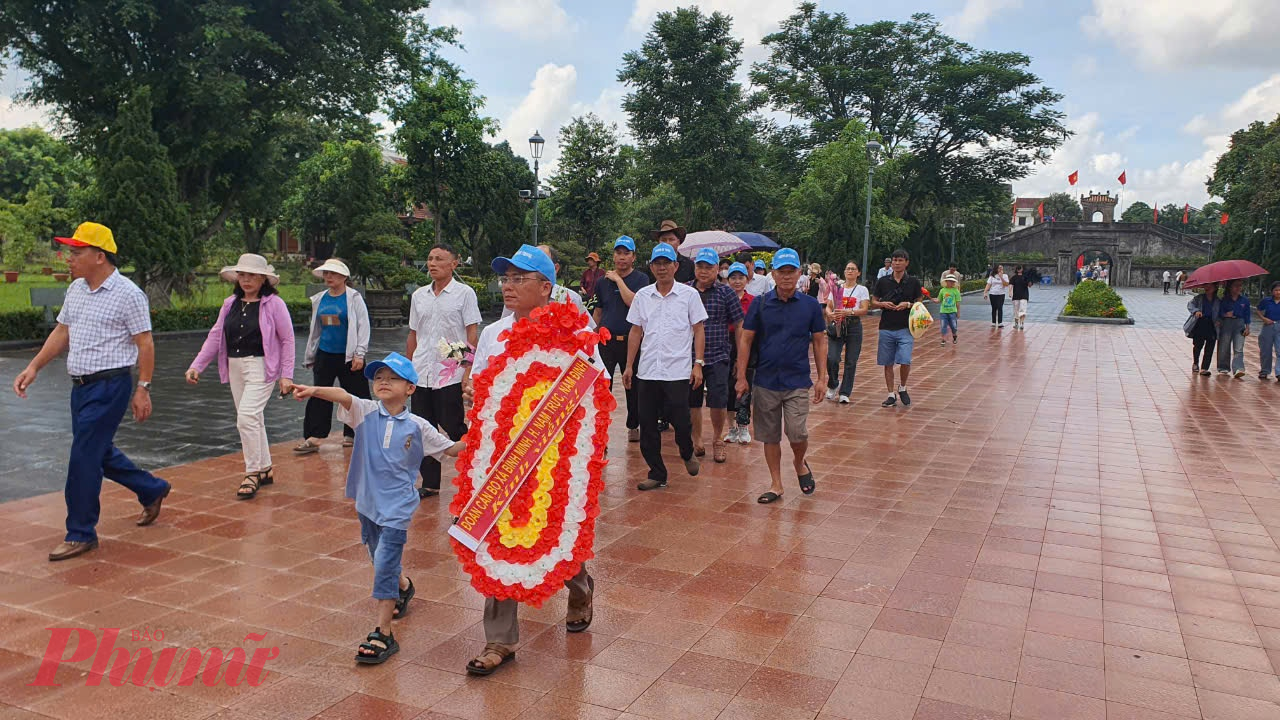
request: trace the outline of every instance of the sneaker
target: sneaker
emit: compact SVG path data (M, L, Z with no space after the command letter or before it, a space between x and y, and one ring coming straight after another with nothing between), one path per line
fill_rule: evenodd
M835 389L828 389L825 396L825 400L834 400L837 395Z
M1003 329L1004 325L1003 323L1000 323L997 325L998 329Z
M1246 374L1244 370L1238 370L1234 372L1234 377L1237 379L1243 379Z
M952 344L955 345L958 343L958 336L954 335L953 334Z
M1219 375L1228 375L1231 373L1227 370L1223 369L1220 369L1217 371Z
M900 388L897 393L901 401L904 406L911 406L911 400L906 388Z
M849 396L845 395L841 395L839 398L839 404L849 404L850 400Z
M897 399L895 395L889 395L882 403L882 407L891 407L897 405Z
M941 341L941 346L945 347L946 343L946 341L944 337Z
M683 462L689 475L692 476L698 476L700 469L700 461L696 454Z
M628 442L637 443L640 441L640 432L638 428L629 428L628 431Z
M1263 381L1267 380L1267 376L1268 377L1266 373L1261 373L1258 375L1258 379Z
M723 442L728 443L735 443L737 436L737 427L731 427L725 434L722 439Z
M739 444L751 444L751 437L747 426L739 426L738 429L739 432L738 439ZM1280 377L1276 378L1280 380Z
M646 479L637 485L637 489L641 491L646 491L664 488L667 488L667 482L663 480Z

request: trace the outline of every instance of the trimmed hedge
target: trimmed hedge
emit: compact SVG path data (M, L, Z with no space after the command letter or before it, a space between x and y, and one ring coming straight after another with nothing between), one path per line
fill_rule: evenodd
M214 324L222 305L214 306L151 309L153 332L206 330ZM0 341L33 340L43 339L49 333L43 322L44 314L41 308L0 313ZM310 301L287 303L295 324L309 323L311 309Z
M1083 280L1069 293L1063 314L1067 316L1107 318L1127 318L1128 314L1120 296L1115 290L1102 281L1090 280Z

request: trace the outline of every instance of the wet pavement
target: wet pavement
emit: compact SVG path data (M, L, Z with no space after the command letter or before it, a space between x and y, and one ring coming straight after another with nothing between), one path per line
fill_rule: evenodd
M346 452L333 440L316 455L298 459L277 444L276 482L249 503L232 499L241 466L238 454L206 459L163 471L176 487L156 526L135 528L136 501L109 482L104 490L101 548L82 558L50 565L44 555L62 537L63 501L56 492L0 505L0 718L305 718L548 719L1068 720L1274 720L1280 716L1280 465L1274 433L1280 383L1192 377L1185 371L1188 343L1176 329L1156 329L1140 322L1132 327L1032 323L1017 333L963 320L959 346L918 343L910 408L881 409L882 379L871 362L862 362L851 405L819 404L810 414L810 459L818 492L802 497L789 476L783 501L766 507L754 501L767 484L760 445L731 446L727 464L706 463L697 479L674 473L666 491L636 492L645 467L616 414L591 570L596 582L594 621L588 633L566 635L564 592L537 609L523 608L519 658L487 679L468 678L462 668L482 648L481 603L446 541L448 496L423 503L410 529L404 564L418 590L409 615L394 626L402 651L382 667L356 667L351 656L373 624L369 561L343 490ZM122 628L121 647L232 648L256 632L280 652L260 685L113 687L94 671L90 656L61 665L58 687L31 686L53 628ZM223 391L210 391L167 421L230 429L230 402ZM138 628L166 633L162 642L126 637ZM862 358L874 358L875 332L867 332ZM679 467L667 435L667 462Z

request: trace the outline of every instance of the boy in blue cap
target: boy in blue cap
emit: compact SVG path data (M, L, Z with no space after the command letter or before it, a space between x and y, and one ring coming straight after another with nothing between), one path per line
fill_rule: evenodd
M362 542L367 546L375 571L372 597L378 601L378 624L358 649L355 661L365 664L381 664L400 649L390 628L393 617L403 617L415 592L412 581L401 573L401 561L408 526L420 501L415 485L422 458L429 455L438 459L459 454L465 445L444 435L423 418L410 413L407 404L419 379L411 360L393 351L385 359L365 365L364 374L371 382L374 400L357 398L338 387L294 386L294 396L299 400L315 397L338 405L338 419L354 429L355 437L347 478L346 497L354 499L361 526Z

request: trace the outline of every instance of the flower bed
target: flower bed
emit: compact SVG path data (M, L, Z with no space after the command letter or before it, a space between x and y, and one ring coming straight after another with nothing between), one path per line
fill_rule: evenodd
M1092 280L1082 280L1068 295L1063 315L1070 317L1121 319L1128 318L1128 313L1119 294L1104 282Z

